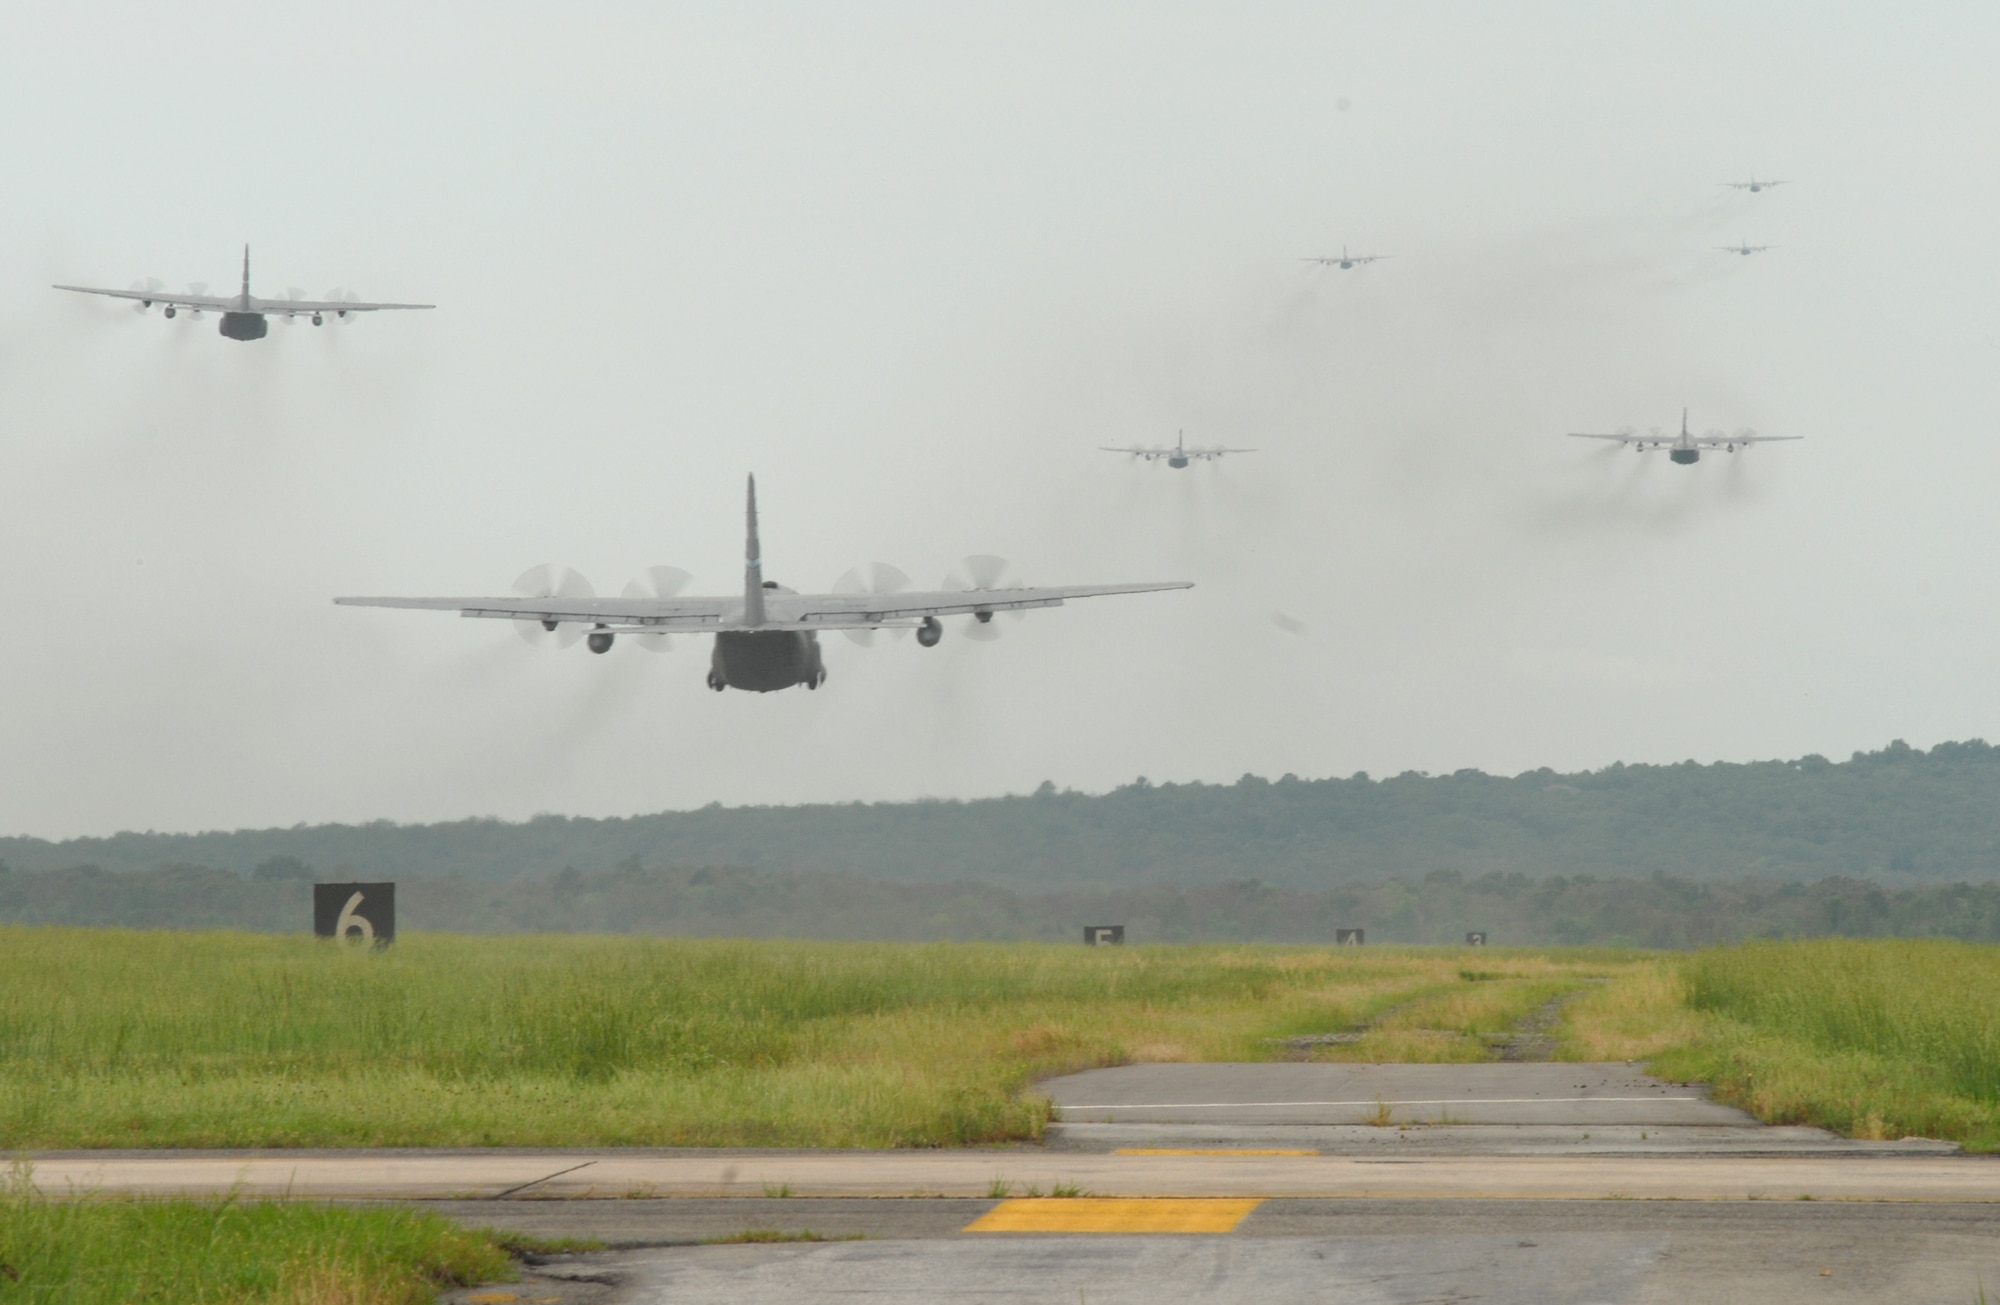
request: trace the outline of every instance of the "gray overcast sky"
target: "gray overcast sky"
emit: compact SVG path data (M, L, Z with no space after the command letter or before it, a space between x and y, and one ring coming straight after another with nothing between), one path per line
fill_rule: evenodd
M995 5L97 4L13 4L0 61L0 532L10 619L0 831L45 834L890 798L1163 780L1768 757L2000 733L1994 596L2000 95L2000 12L1987 5ZM1000 552L1037 583L1192 578L1194 592L1102 600L1029 617L992 645L829 642L826 689L761 696L705 690L705 639L666 654L530 650L507 629L434 614L335 609L335 593L499 593L531 563L568 563L611 592L649 563L686 567L704 592L739 586L742 477L760 475L767 575L809 589L876 558L933 582L967 552ZM230 283L247 240L261 291L337 286L441 308L241 344L47 284ZM1562 438L1564 430L1674 425L1685 403L1696 424L1810 438L1688 468ZM1175 429L1264 451L1185 474L1124 463L1094 445L1171 439ZM1343 276L1298 261L1343 243L1395 259ZM1753 198L1716 184L1756 172L1797 183ZM1740 238L1776 247L1749 260L1711 250Z

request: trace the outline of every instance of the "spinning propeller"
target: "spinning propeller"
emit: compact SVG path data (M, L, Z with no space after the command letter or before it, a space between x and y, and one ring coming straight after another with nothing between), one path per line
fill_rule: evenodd
M852 568L835 581L832 592L839 594L893 594L908 588L911 582L906 574L890 564L875 561L866 568ZM842 633L851 641L863 647L873 646L876 630L864 628L842 628ZM890 632L899 637L908 631L894 627Z
M975 555L964 558L958 570L946 577L942 587L947 590L976 591L1018 587L1018 580L1008 575L1009 564L1005 559L992 555ZM999 639L1001 629L993 624L994 612L975 612L963 630L965 637L974 641L988 642ZM1017 621L1026 614L1015 609L1008 614Z
M328 301L340 303L357 303L362 301L356 292L336 287L328 291L324 297ZM354 315L336 308L334 314L337 321L347 323L354 320Z
M544 563L523 572L512 585L513 593L524 598L577 597L594 597L594 589L588 580L575 570ZM572 621L557 623L528 618L516 618L512 623L523 640L537 646L553 642L559 647L570 647L583 638L588 629L583 623Z
M164 283L157 278L147 278L143 280L135 280L130 287L131 292L142 294L155 294L164 289ZM151 305L142 299L133 303L133 311L143 315L148 311Z
M621 596L632 599L671 599L684 590L692 578L690 574L677 568L666 566L647 567L644 580L637 579L627 582ZM671 636L663 632L630 636L649 651L660 652L672 651Z

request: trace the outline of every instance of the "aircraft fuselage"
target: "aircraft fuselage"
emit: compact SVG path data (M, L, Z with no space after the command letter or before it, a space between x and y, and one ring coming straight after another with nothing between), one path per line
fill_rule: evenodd
M1184 456L1170 456L1167 461L1169 468L1184 468L1190 465L1190 459Z
M1669 451L1670 460L1677 464L1692 464L1698 462L1701 452L1695 448L1674 448Z
M268 332L268 323L264 314L252 312L226 311L222 315L219 331L225 337L245 342L265 337Z
M720 631L716 635L707 684L718 692L728 687L759 693L776 691L800 684L812 690L825 680L826 674L816 633L809 631Z

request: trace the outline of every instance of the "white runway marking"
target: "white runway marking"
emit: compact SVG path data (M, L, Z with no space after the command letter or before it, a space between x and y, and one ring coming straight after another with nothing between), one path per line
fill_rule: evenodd
M1567 1097L1415 1099L1386 1100L1380 1098L1334 1101L1222 1102L1197 1103L1095 1104L1058 1104L1058 1110L1223 1109L1230 1108L1258 1109L1292 1107L1346 1107L1448 1105L1477 1105L1623 1102L1704 1101L1704 1097L1651 1095L1647 1096L1601 1096Z

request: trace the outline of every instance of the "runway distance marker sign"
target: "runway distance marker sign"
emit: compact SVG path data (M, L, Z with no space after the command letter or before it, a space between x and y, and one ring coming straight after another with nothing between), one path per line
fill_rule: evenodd
M391 882L348 882L344 883L315 883L313 904L315 936L342 944L381 949L393 942L395 934L395 884Z

